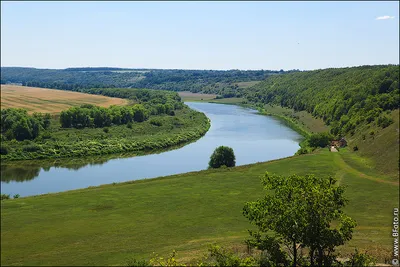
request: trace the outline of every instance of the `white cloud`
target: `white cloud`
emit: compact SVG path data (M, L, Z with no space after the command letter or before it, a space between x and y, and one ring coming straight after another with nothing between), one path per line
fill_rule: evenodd
M396 17L392 16L384 15L386 16L381 16L376 18L376 20L384 20L393 19Z

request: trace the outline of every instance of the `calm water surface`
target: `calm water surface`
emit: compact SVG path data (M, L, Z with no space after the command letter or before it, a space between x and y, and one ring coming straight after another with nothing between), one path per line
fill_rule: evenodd
M59 159L55 161L29 161L19 165L1 166L1 192L12 195L17 194L25 196L64 191L109 183L150 178L206 169L208 165L209 158L216 147L223 145L232 147L236 156L236 165L242 165L281 158L293 155L299 148L300 135L274 118L257 114L257 111L236 106L206 103L185 103L192 108L205 113L211 121L211 126L206 135L197 141L180 148L157 154L123 158L105 159L78 159Z

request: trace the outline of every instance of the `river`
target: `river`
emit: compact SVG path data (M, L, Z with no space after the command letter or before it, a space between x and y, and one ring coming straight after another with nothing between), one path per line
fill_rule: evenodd
M282 158L293 155L299 148L298 144L302 137L297 133L273 117L260 115L254 110L233 105L227 105L207 103L188 102L187 105L194 109L205 113L211 121L211 126L208 132L200 139L183 147L156 154L125 157L110 156L96 159L85 159L81 158L69 159L59 159L55 161L28 161L1 166L1 193L13 195L27 196L64 191L111 183L128 181L202 170L207 169L209 158L215 148L221 145L232 147L236 156L236 166Z

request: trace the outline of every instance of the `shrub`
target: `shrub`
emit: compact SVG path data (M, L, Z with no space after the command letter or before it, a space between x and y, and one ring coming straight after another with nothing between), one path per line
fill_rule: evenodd
M132 123L130 122L128 123L127 123L126 127L130 129L132 129Z
M8 146L2 145L0 147L0 154L3 155L7 155L9 152L9 148L7 147Z
M10 199L10 195L8 194L1 194L1 200Z
M25 152L36 152L41 150L42 149L41 146L34 144L29 144L31 145L27 145L23 146L22 150Z
M126 266L129 267L137 267L142 266L146 267L148 266L152 266L148 261L144 260L138 260L134 258L129 260L128 259Z
M41 136L43 140L47 139L51 139L52 136L50 132L44 132ZM69 133L67 133L67 137L69 137Z
M19 198L21 196L18 194L16 194L12 197L15 199Z
M352 254L350 259L344 263L344 266L354 267L365 266L372 266L375 264L376 260L372 256L362 253L361 253L356 249L355 248L355 252Z
M379 117L378 116L377 125L380 127L385 128L391 124L393 123L393 119L387 115L383 115Z
M218 168L224 165L228 167L234 167L235 165L235 157L233 149L229 147L223 146L219 146L221 147L216 148L212 155L211 155L209 163L209 168Z
M108 127L104 127L103 130L106 134L107 133L109 132L109 128Z
M353 151L358 151L358 146L356 144L353 148Z
M307 154L312 152L312 149L309 147L302 147L296 152L296 156L297 155Z
M149 120L150 124L157 126L162 126L162 124L163 124L161 120L156 118L153 118Z

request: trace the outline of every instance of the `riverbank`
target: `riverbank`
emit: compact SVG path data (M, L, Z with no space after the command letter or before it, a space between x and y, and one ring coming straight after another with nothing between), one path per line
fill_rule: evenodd
M1 224L2 265L124 265L129 258L151 259L153 251L164 257L175 248L179 261L193 265L207 250L207 245L213 243L238 248L244 246L243 240L248 237L247 229L252 227L241 213L245 202L255 200L263 194L259 178L266 171L283 175L295 173L300 175L309 174L324 176L333 175L346 187L346 195L350 201L345 212L358 222L353 238L350 243L338 248L343 258L354 251L354 246L379 258L379 262L383 262L390 257L393 243L390 234L392 222L392 209L398 202L398 186L371 170L359 169L354 154L342 149L337 153L330 153L326 148L310 154L231 168L193 172L159 178L117 183L59 193L20 198L1 201Z
M19 160L69 158L122 153L129 152L147 152L160 150L196 140L204 135L210 127L210 121L203 113L192 110L188 107L183 108L175 111L175 116L163 115L154 115L147 121L140 122L135 122L125 125L118 125L102 128L66 129L62 129L56 119L52 123L53 125L49 132L48 136L39 138L33 141L27 140L20 142L14 141L2 141L2 147L7 149L7 154L0 155L2 163Z

